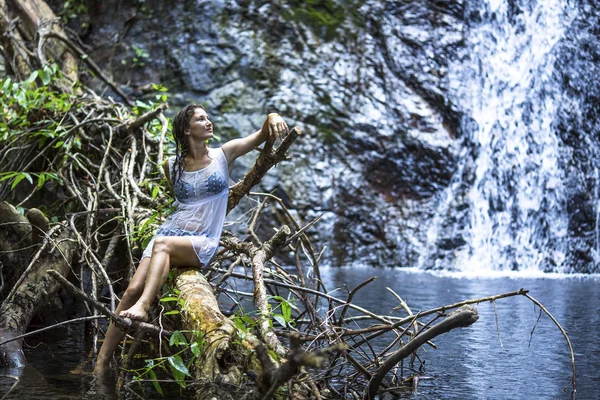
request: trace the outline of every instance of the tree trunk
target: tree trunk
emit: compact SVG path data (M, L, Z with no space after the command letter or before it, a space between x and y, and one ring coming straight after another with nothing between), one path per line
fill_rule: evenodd
M69 233L65 232L54 238L49 238L46 248L32 259L33 263L23 262L23 256L9 257L22 252L17 250L31 243L31 237L32 225L11 206L6 203L0 203L0 224L7 224L14 227L13 232L5 236L3 245L11 249L13 253L6 253L3 259L3 271L20 272L6 275L10 278L11 284L6 287L11 290L5 297L3 303L0 307L0 344L25 333L32 318L47 305L52 303L58 292L60 285L45 272L49 269L55 269L65 276L70 272L70 265L75 245ZM0 365L22 368L26 363L22 350L22 339L17 339L0 346ZM2 229L3 235L11 229ZM19 281L22 274L26 274L20 283ZM25 270L29 264L32 267Z
M242 338L238 329L232 321L221 313L217 300L210 285L199 271L191 268L178 273L176 280L176 287L185 303L182 309L183 324L185 329L203 333L204 343L201 358L193 365L195 379L205 382L211 382L215 385L207 385L202 391L198 391L197 399L211 398L220 393L219 399L224 395L219 387L222 384L232 384L238 387L242 382L244 373L251 370L260 375L262 368L254 350L259 341L253 334L245 334Z
M65 44L56 40L48 40L47 44L40 49L37 48L40 43L36 41L36 36L44 37L44 32L53 32L66 37L65 33L59 24L59 19L48 5L43 0L0 0L0 34L5 53L5 58L17 80L25 79L34 70L40 67L39 61L28 55L28 51L36 53L39 49L43 54L45 50L51 58L56 61L65 75L74 82L78 79L78 61Z

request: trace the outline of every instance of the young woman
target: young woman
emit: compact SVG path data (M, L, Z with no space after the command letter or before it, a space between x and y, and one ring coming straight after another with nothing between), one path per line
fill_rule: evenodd
M219 148L208 148L207 141L213 137L213 126L205 110L201 105L191 104L182 109L173 120L173 133L176 143L176 155L165 162L164 167L175 202L176 209L161 226L145 250L139 265L115 312L124 317L144 321L148 320L148 310L160 288L166 280L171 264L199 268L207 265L217 249L227 208L229 169L236 158L247 153L265 141L270 134L278 136L288 131L288 127L278 114L269 114L260 130L246 137L229 141ZM108 370L112 354L125 334L111 322L97 359L94 375L101 376Z

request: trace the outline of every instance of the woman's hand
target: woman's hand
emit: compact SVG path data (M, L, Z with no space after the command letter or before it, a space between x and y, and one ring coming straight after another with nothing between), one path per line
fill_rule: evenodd
M288 126L280 115L276 113L269 114L265 123L268 127L269 135L279 139L288 134L289 130Z

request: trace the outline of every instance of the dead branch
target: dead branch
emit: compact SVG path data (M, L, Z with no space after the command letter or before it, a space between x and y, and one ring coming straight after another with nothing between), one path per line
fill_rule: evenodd
M260 344L256 349L257 354L263 368L263 372L257 380L257 386L256 390L248 395L245 399L271 399L279 387L290 380L300 372L301 367L305 367L322 368L327 361L330 354L334 352L341 352L346 350L348 346L344 344L339 344L310 352L306 352L301 345L301 341L296 340L299 335L291 337L291 349L286 358L286 361L279 366L275 365L270 358L265 347Z
M259 313L259 330L261 337L269 347L281 355L285 355L285 350L277 338L270 324L270 314L264 278L264 265L285 242L290 233L288 226L283 226L272 238L259 247L247 242L242 242L234 238L225 238L224 243L234 250L248 255L252 260L252 265L254 288L254 300Z
M552 315L542 304L527 293L527 291L521 294L530 300L540 308L553 322L559 329L563 335L566 341L569 348L571 360L572 370L572 381L573 391L572 393L574 399L576 394L577 389L576 382L576 369L574 351L567 333L558 322Z
M227 211L228 214L238 204L242 197L248 194L252 188L257 184L268 171L272 167L281 161L287 158L286 152L292 144L301 133L300 128L294 127L275 150L270 149L266 149L261 152L254 165L241 181L237 183L230 188Z
M366 388L363 396L363 400L370 400L374 399L385 376L397 363L411 354L426 342L440 335L458 327L464 327L472 325L478 318L477 310L473 307L463 306L462 308L453 312L443 321L435 325L430 329L423 331L399 350L391 355L379 368L370 380Z
M58 274L66 275L70 270L70 261L76 246L69 236L69 232L65 230L53 243L53 250L46 253L36 261L31 273L27 277L14 291L13 300L9 302L4 302L0 308L0 341L5 341L16 337L25 333L26 329L34 315L43 307L45 298L57 292L60 286L44 272L45 267L49 266L56 269ZM6 343L0 349L0 364L6 364L10 366L22 368L26 362L21 348L22 340Z
M161 336L170 337L173 333L160 327L144 322L133 320L129 318L122 317L114 313L101 303L93 299L70 283L61 274L54 270L49 270L46 272L73 295L78 298L84 301L92 307L111 319L115 324L125 331L132 328L138 330L157 336Z
M119 135L125 135L130 134L152 120L158 118L168 107L168 103L163 103L158 107L154 110L148 112L133 120L130 120L119 127ZM158 139L152 140L153 142L158 143Z

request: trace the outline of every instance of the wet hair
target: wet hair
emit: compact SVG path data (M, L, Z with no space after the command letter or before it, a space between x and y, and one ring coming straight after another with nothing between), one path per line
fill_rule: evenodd
M174 171L170 171L173 178L173 186L182 176L183 170L185 166L185 158L189 152L188 142L185 133L189 126L196 109L199 108L205 110L203 106L199 104L189 104L182 109L175 117L173 121L173 136L175 140L176 148L176 152L174 166Z

